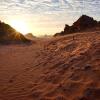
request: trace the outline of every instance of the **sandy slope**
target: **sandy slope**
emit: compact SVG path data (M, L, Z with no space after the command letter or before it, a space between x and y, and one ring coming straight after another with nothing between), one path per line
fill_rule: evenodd
M40 39L35 39L32 45L12 45L0 46L0 100L100 100L100 32L98 31L96 32L91 32L78 34L59 37L54 38Z

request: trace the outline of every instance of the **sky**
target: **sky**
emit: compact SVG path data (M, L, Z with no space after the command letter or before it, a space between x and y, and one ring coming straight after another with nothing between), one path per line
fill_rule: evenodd
M26 30L26 32L30 32L37 36L44 35L52 35L63 30L66 23L67 24L72 25L72 23L78 19L82 14L85 14L95 18L96 20L100 20L100 0L0 0L0 20L1 20L11 25L13 25L15 21L19 22L16 24L20 27L18 28L22 28Z

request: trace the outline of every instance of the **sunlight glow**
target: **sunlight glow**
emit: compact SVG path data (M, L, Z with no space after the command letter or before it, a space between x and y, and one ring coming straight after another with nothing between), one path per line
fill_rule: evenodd
M11 20L10 23L10 25L14 28L19 32L23 34L27 34L29 31L28 26L25 22L18 20Z

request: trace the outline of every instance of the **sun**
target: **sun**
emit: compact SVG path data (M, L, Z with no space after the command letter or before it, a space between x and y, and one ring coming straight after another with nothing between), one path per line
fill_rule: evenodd
M19 32L23 34L25 34L29 33L29 30L27 25L24 21L16 20L11 20L10 23L10 25L14 28Z

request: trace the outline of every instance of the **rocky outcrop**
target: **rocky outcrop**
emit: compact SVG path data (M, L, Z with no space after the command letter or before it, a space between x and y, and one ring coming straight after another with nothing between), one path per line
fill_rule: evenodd
M26 39L22 34L18 32L13 28L9 25L5 23L0 21L0 44L4 44L2 43L6 44L13 43L23 43L30 42L30 40Z
M82 15L76 22L74 22L72 26L70 26L66 24L64 29L65 30L59 33L57 33L53 36L59 36L62 35L60 36L73 33L85 31L85 30L89 29L100 26L100 22L98 22L91 17L90 17L86 15Z

